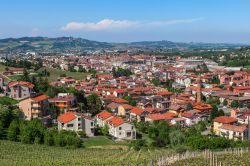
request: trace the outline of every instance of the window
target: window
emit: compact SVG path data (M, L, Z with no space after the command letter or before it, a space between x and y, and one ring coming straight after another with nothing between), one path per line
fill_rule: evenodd
M91 122L91 126L94 126L94 122Z
M121 135L121 132L119 132L119 135Z
M131 137L131 132L127 132L127 137Z
M132 131L134 128L134 126L131 126Z
M119 127L119 130L122 130L122 127Z
M73 127L75 125L73 124L67 124L67 127Z

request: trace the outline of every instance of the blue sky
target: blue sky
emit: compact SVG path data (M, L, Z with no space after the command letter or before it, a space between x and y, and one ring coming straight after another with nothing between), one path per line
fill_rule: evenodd
M250 0L2 0L0 3L0 38L30 36L45 36L49 37L68 36L87 38L93 40L113 42L144 41L142 40L166 40L184 42L218 42L241 43L250 43Z

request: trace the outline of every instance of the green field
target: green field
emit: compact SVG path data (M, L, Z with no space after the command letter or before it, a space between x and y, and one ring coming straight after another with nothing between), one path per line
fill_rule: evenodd
M14 165L23 166L33 166L62 165L72 165L76 166L81 165L128 165L128 163L132 165L138 164L143 165L150 162L152 158L153 159L163 154L167 154L168 150L146 149L139 151L135 151L131 149L126 150L121 148L117 149L101 148L83 148L75 149L56 147L51 147L43 145L32 145L19 143L15 142L5 141L1 140L0 143L0 166L10 166Z
M6 71L5 70L6 66L5 66L1 64L0 65L0 72Z
M50 71L50 76L48 78L49 82L56 81L60 75L65 74L67 75L65 76L69 76L75 78L77 80L81 80L85 78L87 78L85 77L89 74L85 73L75 72L66 71L58 69L50 68L46 68L46 69L49 73ZM45 68L42 68L37 71L41 71L45 69Z

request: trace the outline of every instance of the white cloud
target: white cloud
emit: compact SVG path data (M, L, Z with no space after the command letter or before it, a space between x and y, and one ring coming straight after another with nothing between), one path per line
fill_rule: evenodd
M159 21L136 21L124 20L120 20L104 19L98 22L71 22L62 27L61 29L65 31L80 30L94 31L105 30L121 29L125 29L139 27L143 27L162 26L166 26L180 24L184 24L191 23L199 21L204 20L204 18L193 18L189 19L179 19L175 20Z
M62 27L62 30L95 30L93 31L98 30L111 29L128 28L133 27L137 25L137 22L133 21L123 20L119 20L105 19L96 23L90 22L83 23L79 22L71 22L66 25L67 26Z

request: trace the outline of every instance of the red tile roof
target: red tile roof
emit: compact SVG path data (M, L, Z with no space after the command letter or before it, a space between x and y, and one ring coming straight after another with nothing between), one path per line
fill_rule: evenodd
M164 91L160 91L162 92L158 92L157 95L165 96L166 95L172 95L173 93L174 92Z
M243 132L248 128L245 126L238 126L227 124L225 124L220 127L222 129L229 130L242 133Z
M117 103L128 103L128 101L121 98L114 98L113 101Z
M212 121L220 123L227 124L235 122L237 122L237 119L232 117L224 116L221 116L217 117Z
M32 100L36 101L37 102L44 101L42 100L47 100L49 97L46 95L43 94L32 98Z
M66 112L66 113L61 115L58 117L58 121L63 123L67 123L75 119L76 117L77 119L76 113L74 112Z
M150 114L146 117L153 120L171 120L176 116L178 116L174 113L168 112L164 114L155 113L157 114Z
M105 111L103 111L96 115L97 117L103 120L107 119L112 116L112 113Z
M110 125L114 125L115 127L119 126L125 122L125 120L119 117L115 117L111 118L108 122Z
M137 115L141 115L144 111L142 109L135 107L134 108L130 110L130 112L136 114Z
M33 88L34 86L35 85L29 82L19 81L21 82L11 82L7 85L10 87L12 87L18 85L24 86L29 88Z
M185 112L181 113L181 115L182 117L191 118L193 117L193 114L190 112Z

